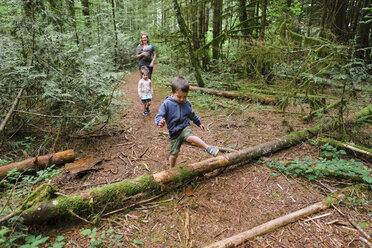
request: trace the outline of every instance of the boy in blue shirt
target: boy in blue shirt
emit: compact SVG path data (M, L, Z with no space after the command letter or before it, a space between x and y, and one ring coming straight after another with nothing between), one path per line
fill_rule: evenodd
M206 129L192 108L191 104L187 99L189 88L189 82L184 78L179 76L174 79L171 86L172 90L171 95L166 98L162 103L158 113L155 118L155 124L161 128L166 124L169 132L170 148L170 155L169 160L171 168L175 166L178 155L180 151L181 144L185 141L195 144L205 149L210 155L217 156L219 151L218 148L208 145L198 137L193 135L191 129L190 120L204 131Z

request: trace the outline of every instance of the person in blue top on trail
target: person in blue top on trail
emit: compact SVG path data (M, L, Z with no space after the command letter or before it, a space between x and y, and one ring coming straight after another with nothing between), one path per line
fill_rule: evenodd
M154 46L150 44L150 41L148 36L146 32L141 32L141 36L140 43L137 47L136 53L136 57L139 59L139 71L142 76L141 71L142 66L146 66L149 70L149 79L151 79L152 71L153 73L154 62L156 58L156 54Z
M204 148L208 153L216 157L219 151L216 147L207 145L205 142L198 137L192 134L190 123L190 120L204 131L206 129L192 108L191 104L187 99L189 88L189 82L184 78L179 76L174 78L171 87L171 96L168 96L162 103L158 113L155 118L155 124L161 128L166 124L169 132L170 150L169 162L171 167L175 166L182 142L186 141L190 143L194 143L200 147Z

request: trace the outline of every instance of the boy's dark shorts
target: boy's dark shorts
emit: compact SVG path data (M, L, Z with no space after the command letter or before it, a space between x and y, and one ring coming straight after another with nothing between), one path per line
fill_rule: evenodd
M179 153L180 152L180 148L182 144L188 137L192 136L192 130L190 125L187 126L175 136L169 138L170 142L170 155L174 155Z
M144 103L151 102L152 99L150 98L148 99L142 99L141 102Z

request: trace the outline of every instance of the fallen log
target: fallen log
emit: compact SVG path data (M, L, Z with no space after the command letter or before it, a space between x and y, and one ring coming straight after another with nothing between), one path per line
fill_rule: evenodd
M52 154L45 155L27 159L22 161L16 162L2 166L0 168L0 177L2 177L6 176L9 171L15 168L17 168L18 171L22 171L26 169L33 168L44 168L53 164L58 165L74 161L75 157L74 152L71 148L70 150L68 150Z
M304 122L305 121L309 121L316 115L320 115L325 113L330 109L337 107L341 102L341 100L338 100L326 106L315 111L310 112L308 115L303 117Z
M356 153L363 155L367 157L372 158L372 149L367 148L362 146L348 144L340 141L328 138L320 138L317 140L321 143L319 144L325 144L327 143L337 148L344 149L345 149L355 154Z
M336 197L328 197L322 201L319 202L289 214L280 217L255 227L251 229L228 238L222 240L209 245L205 246L205 248L228 248L235 247L242 244L246 241L255 237L265 234L288 224L296 221L299 219L320 211L324 210L328 208L335 202L346 197L342 194Z
M57 218L64 218L70 216L71 211L78 215L98 214L104 209L107 211L121 207L127 198L143 192L153 193L161 191L167 185L177 187L187 180L200 176L217 169L230 166L240 162L248 162L260 157L294 145L316 135L321 132L332 128L334 126L330 124L327 126L318 126L295 132L278 139L269 142L232 153L222 155L199 162L188 165L180 165L170 169L153 174L145 174L134 179L128 179L102 187L94 188L81 192L70 195L55 197L55 189L49 184L50 194L39 201L31 204L23 204L28 206L27 208L23 207L17 210L15 214L21 216L26 224L34 224ZM358 117L360 113L369 114L372 110L372 105L357 113Z
M244 94L236 92L227 91L223 91L206 88L199 87L195 86L190 86L190 91L195 91L199 90L206 93L224 97L232 99L236 98L240 98L253 101L254 102L259 102L263 104L268 104L275 105L278 101L278 100L275 96L271 95L267 95L255 93ZM168 83L165 85L170 86L172 84Z

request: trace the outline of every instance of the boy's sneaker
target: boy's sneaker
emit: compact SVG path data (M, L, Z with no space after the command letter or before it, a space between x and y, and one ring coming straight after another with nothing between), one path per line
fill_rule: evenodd
M148 115L148 113L149 112L145 111L144 110L143 115Z
M149 106L148 108L147 106L146 110L149 114L150 111Z
M207 153L211 154L212 156L216 157L219 151L219 149L215 147L211 146L210 146L206 148Z

